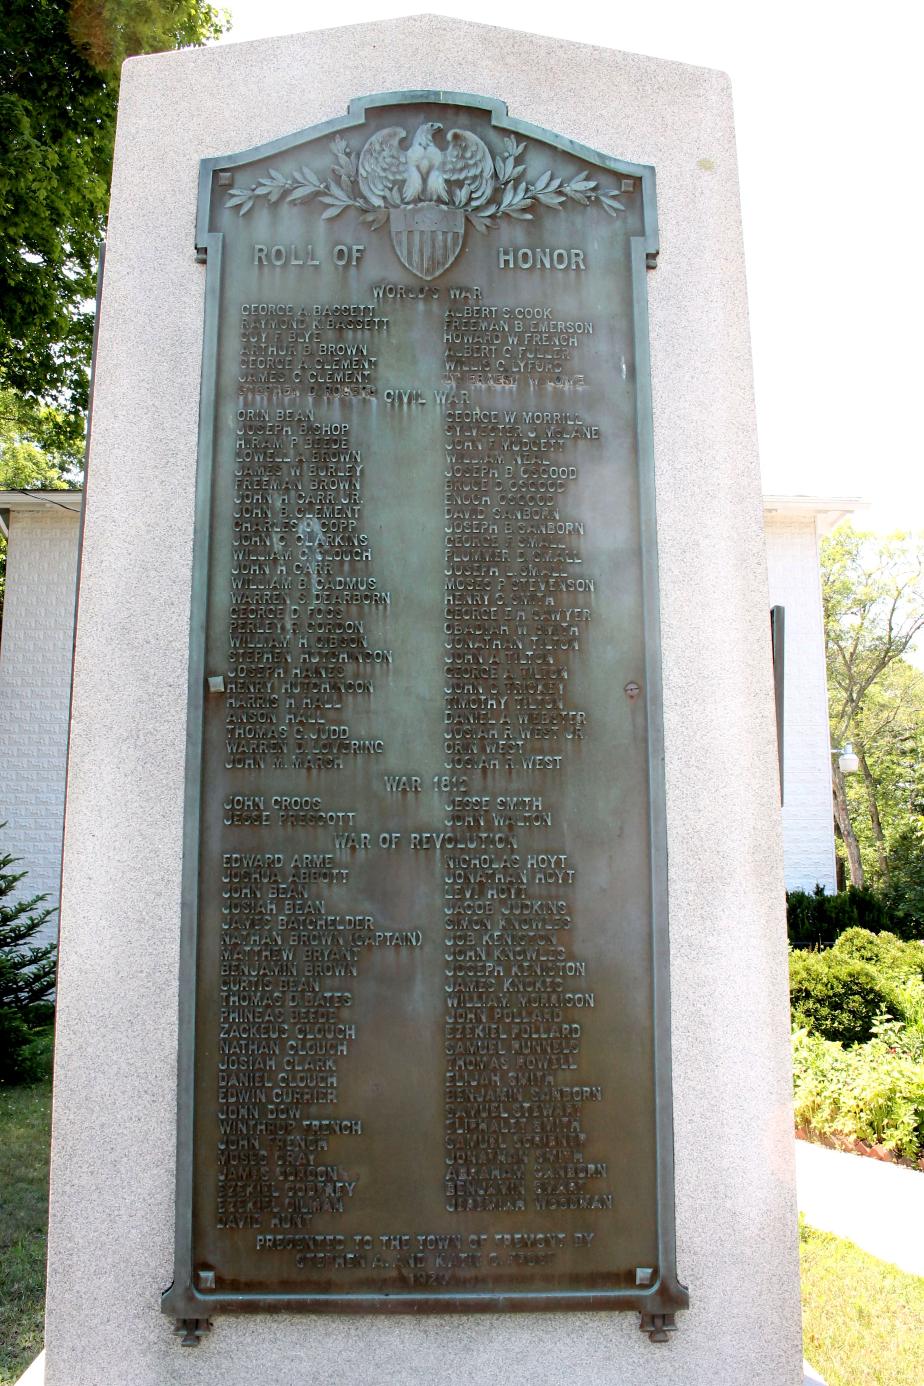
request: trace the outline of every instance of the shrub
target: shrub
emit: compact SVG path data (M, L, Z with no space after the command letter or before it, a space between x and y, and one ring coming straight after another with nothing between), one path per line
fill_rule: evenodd
M908 1158L919 1159L924 1153L924 1065L892 1046L887 1028L868 1043L845 1049L842 1045L797 1028L793 1036L794 1100L796 1125L825 1135L840 1136L882 1146Z
M36 910L46 897L41 896L15 901L10 898L27 873L8 870L16 859L3 853L0 857L0 1083L28 1082L37 1076L36 1067L41 1065L41 1047L33 1047L37 1031L48 1025L49 1004L47 998L55 985L55 944L35 945L29 942L42 927L54 911L48 908Z
M27 1024L14 1010L7 1008L0 1008L0 1084L8 1084L23 1081L25 1075L24 1054L33 1036Z
M867 963L882 975L895 982L903 982L909 979L924 977L924 941L903 941L888 930L876 933L860 928L850 928L840 935L832 949L832 953Z
M0 1085L37 1082L50 1076L52 1055L52 1026L36 1032L12 1010L3 1008L0 1012Z
M813 947L834 942L841 933L850 928L861 928L877 933L890 927L890 913L886 902L882 895L871 888L848 887L846 891L831 895L826 893L821 885L816 885L813 894L798 889L787 893L787 928L790 943L796 947Z
M824 953L792 952L790 959L790 993L794 1026L805 1028L826 1039L851 1044L861 1043L872 1036L877 1016L884 1013L901 1014L900 1000L894 987L867 963L840 956L832 950Z

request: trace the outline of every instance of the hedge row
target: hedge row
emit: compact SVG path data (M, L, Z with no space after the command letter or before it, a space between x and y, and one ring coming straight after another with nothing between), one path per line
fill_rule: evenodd
M851 887L837 894L827 894L819 884L811 894L802 890L794 890L787 893L787 930L790 943L795 947L814 947L833 944L841 933L848 929L857 927L876 933L889 928L889 920L882 896L872 889Z

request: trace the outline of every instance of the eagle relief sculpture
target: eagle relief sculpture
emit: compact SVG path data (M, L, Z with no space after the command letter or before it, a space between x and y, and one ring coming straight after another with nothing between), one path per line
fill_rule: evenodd
M274 205L284 196L287 203L302 204L316 197L326 208L321 219L333 218L350 207L359 213L361 221L376 230L388 223L394 250L405 267L424 280L433 280L453 263L462 248L466 222L482 234L497 227L503 217L532 221L537 207L559 208L568 201L586 206L595 203L614 216L625 209L618 197L634 188L634 179L622 177L619 189L603 190L584 170L566 180L549 170L529 180L522 157L527 146L511 135L504 138L501 152L494 156L485 142L472 131L455 128L446 133L444 148L434 138L445 127L438 121L421 123L406 148L407 130L395 125L372 134L356 156L346 141L338 137L330 143L334 158L328 180L321 180L308 165L288 175L272 169L248 188L231 188L224 204L246 214L260 198Z

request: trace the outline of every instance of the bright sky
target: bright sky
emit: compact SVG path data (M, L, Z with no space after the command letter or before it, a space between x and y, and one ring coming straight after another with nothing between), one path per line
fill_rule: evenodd
M326 14L354 23L418 12L437 12L729 71L734 89L764 491L863 497L873 504L861 521L870 527L924 529L924 473L922 451L924 296L924 171L922 167L921 59L924 13L919 3L783 0L757 5L738 0L641 0L608 6L577 0L478 0L417 7L378 0L358 0ZM317 8L300 0L226 0L235 24L228 41L241 41L321 27Z

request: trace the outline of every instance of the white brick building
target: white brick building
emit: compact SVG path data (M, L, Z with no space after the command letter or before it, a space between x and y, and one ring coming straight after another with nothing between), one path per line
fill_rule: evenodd
M856 499L765 496L764 511L770 604L785 609L784 666L783 806L784 860L787 889L799 887L811 891L819 883L829 892L836 890L832 805L832 766L829 733L819 559L819 539L858 507Z
M0 834L0 849L22 860L15 869L29 869L20 894L48 894L48 904L57 907L59 895L76 585L82 494L73 492L0 492L0 523L8 541L5 600L0 651L0 821L7 824ZM54 916L46 926L49 937L56 936L57 920Z
M6 821L0 844L28 867L28 893L48 893L50 904L58 903L75 600L82 492L0 492L0 524L8 537L6 597L0 652L0 821ZM800 497L766 497L765 520L770 604L785 609L784 788L783 816L786 886L835 890L830 759L818 553L819 537L856 508L857 501Z

